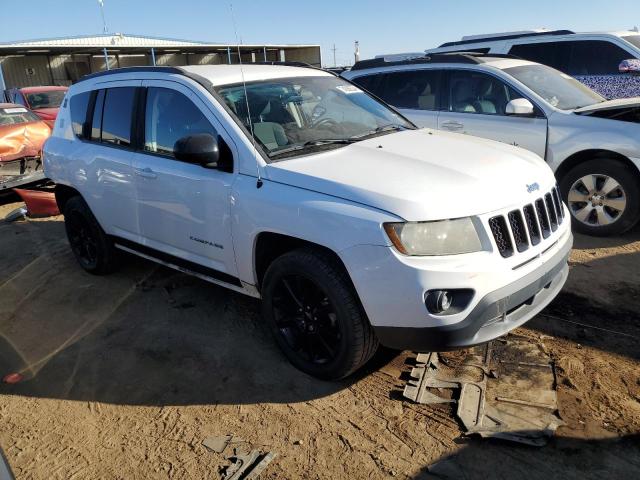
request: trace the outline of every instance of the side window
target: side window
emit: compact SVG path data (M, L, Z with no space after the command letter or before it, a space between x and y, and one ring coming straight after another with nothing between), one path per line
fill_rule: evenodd
M105 143L109 143L121 146L131 146L131 130L133 109L136 87L118 87L107 89L105 93L104 104L102 116L102 127L101 140Z
M505 114L506 106L511 100L523 97L518 92L500 80L484 73L469 70L451 71L449 85L449 111L461 113L471 113L501 115Z
M541 43L535 43L514 45L510 50L509 54L528 60L546 65L567 73L571 52L571 42L543 42Z
M70 100L70 113L73 131L75 135L81 138L83 137L85 132L84 127L87 120L87 111L91 94L91 92L84 92L74 95Z
M619 64L624 60L632 57L632 55L620 47L607 41L592 41L581 41L567 42L573 45L568 68L565 73L578 76L585 75L604 75L619 74Z
M381 91L380 86L383 82L382 81L384 74L373 74L371 75L366 75L362 76L352 79L352 82L359 86L363 89L381 98Z
M183 94L174 90L163 88L149 87L147 93L145 115L145 132L144 149L149 152L172 156L176 141L187 136L204 133L217 137L217 132L199 109Z
M439 71L423 69L424 70L393 72L386 74L382 90L379 96L388 103L398 108L422 110L437 110L439 106L437 102L439 86L439 79L440 75Z
M15 91L13 95L12 103L18 104L23 106L28 107L25 100L24 100L23 96L19 91Z

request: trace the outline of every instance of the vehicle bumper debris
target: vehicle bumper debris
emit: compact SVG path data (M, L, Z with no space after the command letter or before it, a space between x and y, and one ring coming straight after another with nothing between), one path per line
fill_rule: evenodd
M509 336L507 340L501 339L467 350L462 361L459 354L440 354L435 352L418 354L416 358L416 367L412 369L410 379L404 390L404 397L421 404L457 403L456 415L462 423L467 434L477 434L483 437L494 437L535 446L543 446L563 422L557 415L557 398L555 390L556 381L554 367L548 355L536 344L522 337Z

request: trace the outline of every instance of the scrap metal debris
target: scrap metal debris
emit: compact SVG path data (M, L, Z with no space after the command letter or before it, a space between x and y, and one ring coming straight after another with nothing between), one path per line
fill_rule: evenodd
M538 446L544 445L562 423L557 414L557 405L555 373L549 357L538 345L525 338L510 336L508 341L497 341L470 349L462 361L447 359L447 354L430 353L418 354L416 358L416 367L412 369L410 379L404 390L405 397L421 404L458 403L456 413L468 434L478 434L483 437L493 437Z
M276 454L271 452L264 453L259 450L255 449L248 450L244 447L234 447L233 454L227 457L231 464L222 468L220 472L222 480L257 480L259 476L276 456ZM203 446L216 453L223 453L226 448L232 444L243 444L247 442L233 435L209 436L202 442Z
M276 454L270 452L263 454L258 450L253 450L249 452L237 451L230 459L233 463L223 472L222 480L256 480L265 469L270 462L275 458Z
M27 212L27 211L26 207L20 207L8 213L4 218L5 222L11 222L26 218Z
M229 444L233 437L232 435L225 435L221 436L207 437L202 443L205 447L217 453L222 453L227 446Z

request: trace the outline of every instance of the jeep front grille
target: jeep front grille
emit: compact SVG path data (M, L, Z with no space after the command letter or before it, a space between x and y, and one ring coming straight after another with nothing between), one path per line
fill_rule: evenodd
M530 204L525 205L520 209L513 210L504 215L499 215L489 219L489 226L500 255L505 258L511 257L516 252L521 253L527 250L532 246L536 246L556 231L564 219L564 214L557 185L552 190Z

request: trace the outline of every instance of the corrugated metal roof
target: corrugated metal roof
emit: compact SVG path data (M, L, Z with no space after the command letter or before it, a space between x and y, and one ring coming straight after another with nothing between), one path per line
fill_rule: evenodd
M234 44L210 42L201 42L182 40L115 33L99 35L42 39L0 43L0 48L28 48L71 47L77 48L88 47L110 48L123 47L152 48L150 47L203 47L208 46L217 47L234 45ZM318 46L316 45L279 45L258 44L254 45L242 45L243 47L270 46L287 47Z

